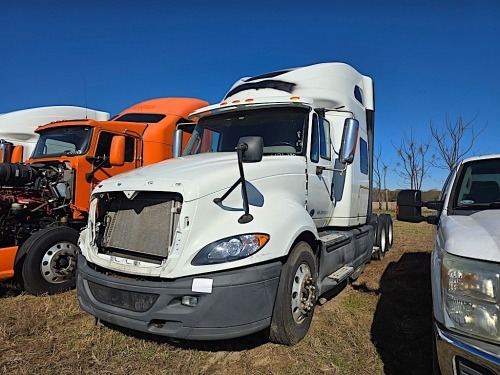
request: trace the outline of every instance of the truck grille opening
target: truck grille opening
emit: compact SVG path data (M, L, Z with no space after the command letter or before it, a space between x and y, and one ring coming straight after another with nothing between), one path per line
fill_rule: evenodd
M152 261L156 264L167 257L169 248L171 246L179 218L182 204L182 197L178 194L150 192L140 192L132 199L128 199L122 192L110 194L107 198L103 214L100 218L100 252L112 255L118 255L132 259Z
M159 295L155 294L135 292L117 289L105 286L89 281L88 284L90 291L96 300L102 303L113 306L137 312L144 312L150 309L158 299Z

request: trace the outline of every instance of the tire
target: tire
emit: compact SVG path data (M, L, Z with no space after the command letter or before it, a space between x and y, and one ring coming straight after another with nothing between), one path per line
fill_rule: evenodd
M284 265L282 269L269 332L269 339L273 342L289 346L294 345L300 341L307 334L312 318L317 298L316 294L317 266L316 258L310 246L305 242L299 242L294 247L287 261Z
M387 227L386 226L387 244L387 249L388 251L391 247L392 249L393 241L393 222L392 218L390 214L384 214L382 215L386 217L386 221Z
M441 371L439 366L439 362L437 353L436 344L436 340L434 336L432 339L432 374L435 375L441 375Z
M21 254L23 254L22 273L22 280L24 288L27 292L34 295L38 295L46 293L53 294L69 290L74 288L76 284L76 258L78 249L77 244L79 233L75 229L67 227L48 227L36 232L27 239L20 249Z
M378 222L376 234L375 244L379 249L373 254L373 258L377 260L383 259L387 250L387 230L386 215L379 215Z

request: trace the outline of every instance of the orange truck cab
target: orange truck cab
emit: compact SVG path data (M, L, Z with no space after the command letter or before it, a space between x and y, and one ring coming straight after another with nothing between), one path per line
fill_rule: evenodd
M209 104L202 100L190 98L158 98L139 103L127 109L108 121L97 121L93 119L60 121L41 126L35 130L39 137L32 155L25 163L0 163L0 281L15 277L30 294L56 293L75 287L76 257L78 250L77 242L80 229L86 225L89 209L89 198L93 188L103 180L123 172L171 158L174 133L180 124L190 123L187 119L190 113ZM182 129L189 131L190 125L185 125Z

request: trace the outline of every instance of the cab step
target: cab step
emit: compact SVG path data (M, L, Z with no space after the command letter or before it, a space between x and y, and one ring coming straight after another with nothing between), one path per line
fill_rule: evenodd
M328 278L334 280L338 283L339 283L354 273L354 267L345 266L335 271L335 272L328 276Z

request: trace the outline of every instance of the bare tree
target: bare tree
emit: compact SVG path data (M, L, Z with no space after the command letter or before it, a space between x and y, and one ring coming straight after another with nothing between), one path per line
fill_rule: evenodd
M475 130L473 124L479 114L476 114L470 121L464 121L462 114L459 115L454 125L450 120L447 114L445 124L446 130L440 130L433 123L431 118L430 125L431 134L436 142L438 151L440 155L441 163L435 163L435 167L451 170L456 166L457 162L461 159L472 149L474 142L479 135L485 130L487 123L477 132ZM467 141L466 137L467 133L471 133Z
M405 181L405 184L409 184L411 189L421 189L424 178L428 176L428 171L432 164L428 159L428 153L430 146L430 141L421 141L418 143L415 139L413 128L412 130L411 128L409 137L404 131L399 148L394 146L397 152L399 160L396 164L395 173ZM435 158L432 154L431 161Z
M380 164L381 164L381 146L379 145L378 149L374 154L374 160L375 160L373 173L374 171L374 182L376 186L378 203L379 210L382 210L382 201L381 197L382 187L382 176Z
M391 165L389 164L385 164L383 161L382 164L382 171L383 183L383 187L385 194L385 210L387 211L389 210L388 203L388 192L386 184L386 178L389 166Z

